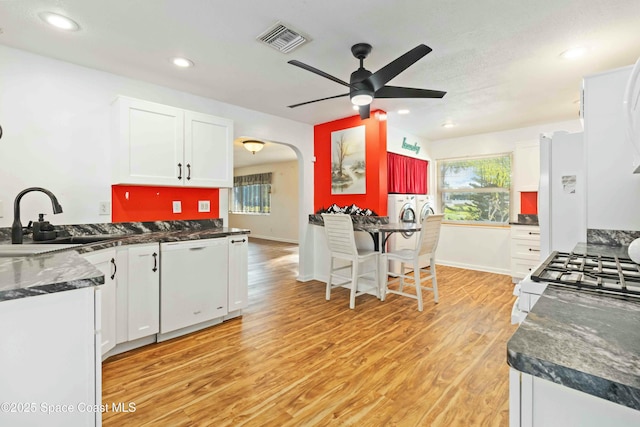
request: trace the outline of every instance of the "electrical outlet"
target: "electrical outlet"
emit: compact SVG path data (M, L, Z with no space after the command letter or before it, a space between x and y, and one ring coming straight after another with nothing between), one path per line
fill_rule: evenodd
M111 202L106 201L102 201L100 202L99 203L99 215L110 215L111 213Z
M181 201L173 201L172 204L173 209L173 213L180 213L182 212L181 207Z
M210 212L210 201L208 200L199 200L198 203L198 212Z

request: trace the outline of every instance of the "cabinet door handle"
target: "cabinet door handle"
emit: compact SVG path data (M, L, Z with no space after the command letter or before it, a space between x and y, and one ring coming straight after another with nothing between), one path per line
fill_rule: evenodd
M231 240L231 242L232 244L237 243L244 243L246 240L244 238L241 240Z
M177 179L182 180L182 165L183 164L179 163L178 164L179 171Z
M540 235L540 233L538 232L528 232L529 235Z
M110 261L113 267L113 272L110 277L112 281L114 279L117 271L117 266L114 258L110 258L112 259Z
M156 272L158 270L157 265L157 258L158 254L154 252L152 255L154 259L154 265L152 269L153 272Z
M205 249L205 247L192 247L194 248L189 248L190 251L196 251Z
M529 251L532 252L540 252L540 250L538 249L529 248Z
M191 167L189 163L185 166L187 166L187 178L185 179L190 180L191 178Z

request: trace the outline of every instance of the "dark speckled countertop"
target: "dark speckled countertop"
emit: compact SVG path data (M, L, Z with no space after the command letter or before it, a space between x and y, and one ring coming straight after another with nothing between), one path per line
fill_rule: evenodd
M561 288L549 285L507 344L507 360L509 365L515 369L640 411L640 300L632 298L627 299Z
M79 255L100 250L127 245L157 242L161 243L223 237L231 235L248 234L250 230L223 227L220 219L206 220L123 223L88 224L55 226L61 236L108 234L121 235L116 238L96 243L67 247L43 254L27 256L0 257L0 301L9 300L99 285L104 283L104 275ZM0 229L0 244L10 244L10 229Z

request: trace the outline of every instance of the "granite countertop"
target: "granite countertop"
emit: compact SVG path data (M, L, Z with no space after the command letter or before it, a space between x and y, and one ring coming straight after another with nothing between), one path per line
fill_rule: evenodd
M107 234L122 235L114 239L82 245L70 245L64 248L41 254L28 256L0 257L0 301L9 300L104 284L104 275L79 255L100 250L127 245L158 242L160 243L214 238L232 235L249 234L249 230L223 227L221 218L211 220L139 222L71 225L56 226L60 236L69 236ZM10 229L0 229L0 244L10 244ZM25 238L24 243L34 243Z
M620 298L588 292L578 292L549 285L507 344L507 363L516 370L572 388L640 411L640 321L640 300Z
M533 214L518 214L517 221L509 222L510 225L524 225L537 226L539 225L538 216L539 215Z

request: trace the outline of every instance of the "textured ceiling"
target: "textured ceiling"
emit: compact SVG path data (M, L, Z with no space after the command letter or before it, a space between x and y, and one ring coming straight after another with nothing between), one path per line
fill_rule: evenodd
M442 100L374 100L372 108L387 110L394 126L416 135L435 140L576 118L582 76L634 63L640 55L640 0L451 0L447 1L403 0L324 0L219 1L209 0L0 0L0 44L151 82L309 124L322 123L355 114L346 96L289 110L287 105L345 93L344 87L286 63L295 58L346 81L359 64L349 51L352 44L365 41L374 47L364 66L373 72L422 42L434 50L389 83L395 85L448 91ZM286 55L257 42L254 38L278 20L310 36L313 41ZM36 15L42 11L59 12L79 22L82 31L71 33L58 32L45 25ZM590 50L583 58L571 61L560 58L559 53L573 46L586 46ZM179 55L190 58L197 66L186 70L176 69L167 59ZM440 125L450 119L458 125L447 130ZM395 112L404 107L412 113L399 117Z

